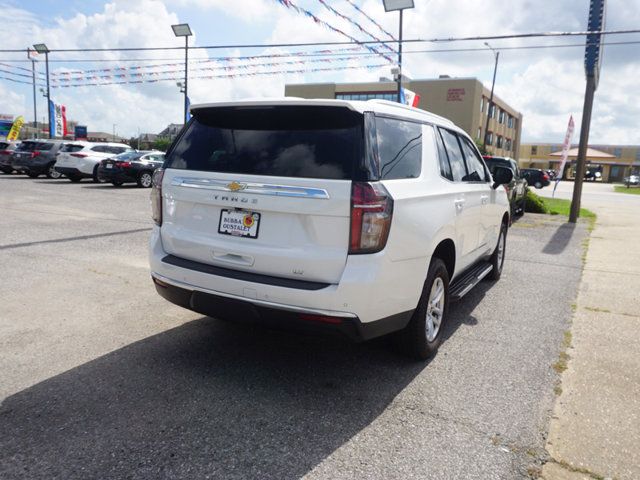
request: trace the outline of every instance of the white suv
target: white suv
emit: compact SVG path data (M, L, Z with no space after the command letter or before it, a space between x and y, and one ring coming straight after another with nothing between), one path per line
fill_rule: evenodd
M444 118L391 102L285 99L211 104L192 106L193 118L166 155L165 168L155 172L152 203L155 225L150 241L151 274L159 294L171 302L206 315L301 328L323 327L361 341L394 332L408 354L424 359L434 353L440 343L449 302L463 296L485 276L498 280L502 269L510 208L503 185L511 180L511 170L497 168L494 181L469 135Z
M133 151L133 149L128 145L120 143L97 143L81 141L75 141L65 144L58 154L56 161L55 170L62 174L73 182L77 182L84 178L92 178L95 183L99 181L97 173L98 166L102 160L109 158L124 152Z

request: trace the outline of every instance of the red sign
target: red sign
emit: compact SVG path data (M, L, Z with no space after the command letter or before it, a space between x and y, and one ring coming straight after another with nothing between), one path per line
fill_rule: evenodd
M465 90L464 88L450 88L447 92L447 101L462 101L464 100Z

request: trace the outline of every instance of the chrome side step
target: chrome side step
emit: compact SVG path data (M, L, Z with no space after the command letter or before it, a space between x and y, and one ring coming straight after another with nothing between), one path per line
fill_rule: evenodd
M450 301L454 302L460 300L465 295L492 271L493 267L490 263L485 261L474 266L463 274L451 284L449 289Z

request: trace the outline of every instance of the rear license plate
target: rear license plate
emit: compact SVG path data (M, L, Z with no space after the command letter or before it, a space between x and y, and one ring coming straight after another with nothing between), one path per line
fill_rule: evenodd
M241 210L231 210L223 209L221 212L218 232L222 234L252 238L257 238L259 229L260 217L260 213L252 212Z
M107 164L106 163L105 168L109 169L113 168L113 164Z

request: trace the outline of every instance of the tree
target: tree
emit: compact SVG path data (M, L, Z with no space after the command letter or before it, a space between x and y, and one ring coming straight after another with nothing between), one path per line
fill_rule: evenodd
M481 140L477 138L475 140L476 145L478 149L482 155L487 155L488 153L485 146Z
M167 138L159 138L154 142L153 147L154 149L166 152L171 142L171 140Z

